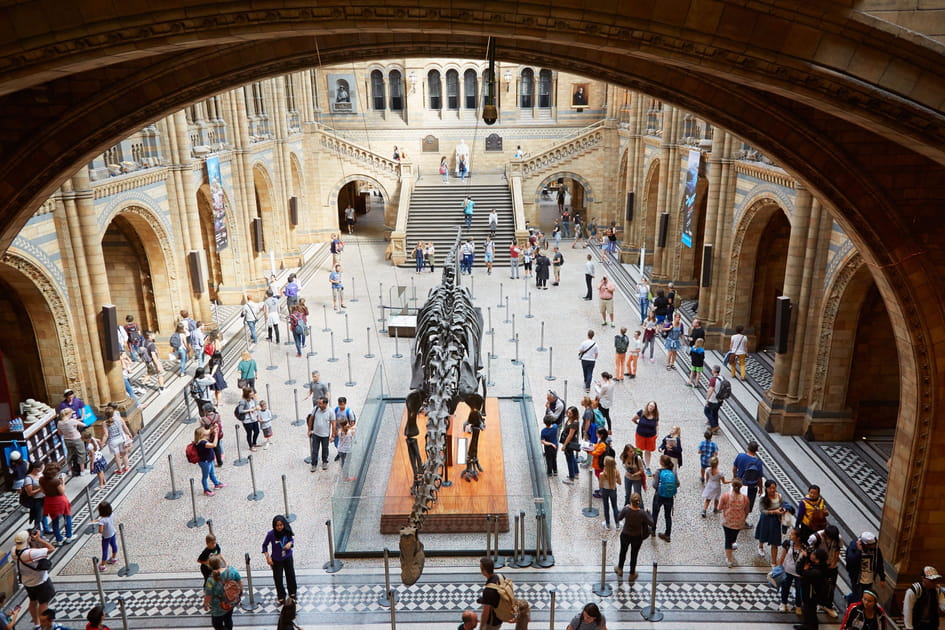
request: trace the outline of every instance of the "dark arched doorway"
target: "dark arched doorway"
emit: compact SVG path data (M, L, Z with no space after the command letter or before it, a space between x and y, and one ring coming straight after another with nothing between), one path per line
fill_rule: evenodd
M774 344L776 298L783 293L782 289L787 261L787 252L791 226L784 212L773 212L763 229L760 238L756 264L754 268L754 279L751 297L751 307L747 327L755 342L755 349L759 351Z
M133 315L141 330L158 330L158 314L155 302L151 271L145 247L135 228L127 218L119 214L110 223L102 239L102 250L109 267L108 280L112 303L116 306L119 320L123 321L126 315Z

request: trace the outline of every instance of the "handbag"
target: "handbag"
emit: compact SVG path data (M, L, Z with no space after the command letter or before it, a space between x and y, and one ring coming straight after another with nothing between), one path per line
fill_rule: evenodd
M780 565L771 569L771 571L767 574L766 578L769 585L776 590L780 588L781 584L786 579L786 570Z
M245 389L248 385L248 379L243 378L239 378L237 381L237 387L240 389Z

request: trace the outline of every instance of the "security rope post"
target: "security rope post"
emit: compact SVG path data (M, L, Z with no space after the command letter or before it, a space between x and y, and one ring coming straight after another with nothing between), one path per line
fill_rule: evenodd
M529 284L527 281L523 283L524 291L522 298L523 301L529 299L530 292L529 288Z
M266 394L267 400L270 404L268 406L271 412L272 411L272 407L271 403L273 399L270 390L270 385L268 382L266 385ZM274 421L278 419L278 414L277 416L273 411L272 416L272 420Z
M519 336L517 332L514 338L515 350L515 357L512 361L512 364L518 366L523 365L519 358Z
M613 590L611 586L606 583L606 554L607 540L602 538L601 543L601 566L600 583L593 586L592 591L593 592L600 597L608 597L613 594Z
M524 511L520 511L518 522L520 529L520 551L516 566L522 568L530 566L533 561L533 557L526 553L526 514Z
M493 516L490 514L485 514L486 528L486 534L485 557L491 557L492 555L491 543L492 539L492 524L491 524Z
M494 333L492 325L491 306L487 308L488 324L486 333L485 334L489 335L493 335Z
M331 330L328 325L327 318L327 305L323 304L323 318L324 326L322 330L322 332L330 332Z
M491 333L490 342L490 350L489 357L493 359L499 358L495 351L495 338L494 329L490 329L490 335Z
M391 357L396 359L403 358L403 355L399 351L399 328L395 329L394 328L395 348L395 352Z
M381 312L382 316L380 321L382 321L384 316L383 301L383 283L379 283L378 303L381 308Z
M197 515L195 496L195 480L190 477L190 486L193 518L187 522L187 527L191 529L203 526L205 522L203 518Z
M295 413L295 419L290 425L296 427L301 426L305 424L305 420L301 418L299 410L298 388L293 388L294 407Z
M591 518L595 518L599 516L599 510L592 505L593 493L593 481L595 477L594 474L587 474L588 480L587 495L588 499L587 506L582 509L582 514L586 517Z
M410 301L417 302L418 300L416 291L415 280L413 276L410 276L411 286L411 296Z
M308 367L308 360L312 357L317 355L317 353L314 349L314 336L311 332L310 326L309 329L309 333L308 337L309 343L309 350L306 355L307 363ZM310 369L309 369L307 373L310 373Z
M93 504L89 485L86 485L84 490L85 492L89 516L89 521L85 531L86 534L93 534L98 532L98 527L94 523L97 519L95 515L95 510Z
M247 501L259 501L263 499L264 493L257 489L254 467L254 457L251 453L248 457L249 463L249 467L253 492L247 496Z
M519 515L515 515L514 518L513 535L514 533L513 542L513 552L511 557L507 561L508 566L517 566L519 553Z
M182 498L182 492L177 489L176 486L173 463L173 456L169 453L167 457L168 459L168 464L171 486L171 491L165 494L165 499L170 500L176 500Z
M207 519L206 526L207 524L208 529L208 533L211 535L215 535L213 523L213 519Z
M505 309L506 311L505 316L505 320L502 322L509 325L510 321L509 298L510 297L506 296L505 297Z
M121 621L123 630L129 630L126 608L125 600L123 596L119 596L117 599L119 608Z
M531 311L531 292L529 292L528 295L528 309L527 313L525 317L529 319L535 318Z
M107 601L105 595L103 587L101 573L98 569L100 563L98 558L92 557L92 570L95 575L97 592L99 597L99 601L104 613L107 614L111 612L115 609L115 604Z
M504 284L500 281L499 288L500 286L500 291L499 302L497 306L497 308L502 308L504 305L503 300L505 299L503 298Z
M128 548L125 540L123 523L119 523L118 526L122 552L124 562L124 566L118 570L118 575L121 577L130 577L139 572L139 567L137 564L129 562L128 555Z
M366 333L367 345L367 352L363 356L368 359L376 358L375 356L371 351L371 327L367 327Z
M296 384L296 380L292 378L291 370L291 366L290 353L286 353L287 380L283 383L286 385L292 385ZM268 395L268 389L267 391L267 397Z
M470 295L471 299L475 299L475 276L471 274L470 279Z
M391 606L392 600L396 602L396 593L392 590L390 580L390 573L389 550L386 546L383 551L384 555L384 565L385 587L384 593L379 597L377 601L379 605L385 608Z
M247 464L248 460L244 458L241 453L240 438L239 434L242 427L241 423L236 423L234 433L236 442L237 454L237 458L233 462L233 466L243 466Z
M244 557L246 569L246 573L248 598L248 603L245 599L239 604L244 611L250 612L255 611L260 605L255 601L255 597L252 579L251 565L249 553L244 553Z
M268 352L269 362L266 368L268 372L278 369L278 367L275 363L273 359L272 346L271 339L269 344L268 342Z
M380 324L381 322L381 327L378 331L383 334L388 334L388 329L386 323L387 321L386 316L386 312L385 308L382 304L380 307L381 313Z
M287 521L291 523L295 521L297 517L295 514L290 512L287 491L287 478L285 474L282 474L281 477L284 505L284 515Z
M556 377L553 374L553 347L548 347L549 355L549 372L545 379L547 381L555 381Z
M653 562L652 567L653 567L652 574L650 601L650 605L641 609L641 616L646 620L652 622L658 622L662 620L664 616L663 614L656 606L657 574L658 567L656 562Z
M563 383L563 395L562 400L565 404L566 406L568 400L567 396L568 388L568 380L564 378Z
M549 630L555 630L555 621L556 599L556 589L552 588L549 589L550 597L549 612L550 616L549 621Z
M182 424L192 424L198 421L194 415L191 409L191 402L186 388L182 393L184 401L185 409L185 415Z
M511 336L508 341L511 343L515 341L516 333L516 318L515 314L511 314Z
M544 346L544 334L545 322L542 320L540 328L540 338L539 347L535 348L537 352L544 352L548 350Z
M492 353L487 354L487 387L494 387L495 383L492 377Z
M331 355L327 362L332 363L340 361L335 355L334 337L334 333L330 331L330 341Z
M143 438L143 431L139 431L136 436L138 440L139 450L141 457L141 461L136 470L139 473L145 474L151 471L154 467L148 463L146 450L145 450Z
M499 555L499 515L493 515L492 527L493 541L493 562L496 569L502 568L506 566L505 558Z
M343 562L340 560L335 558L331 519L325 521L329 548L329 561L323 565L323 569L328 573L337 573L343 566Z
M346 387L354 387L357 383L353 379L352 373L351 356L350 351L347 355L348 380L345 384Z
M352 343L353 341L350 335L349 324L349 315L347 311L344 313L345 321L345 338L341 341L344 343Z
M349 298L349 302L353 303L357 303L359 301L356 295L356 278L352 276L350 279L351 293Z

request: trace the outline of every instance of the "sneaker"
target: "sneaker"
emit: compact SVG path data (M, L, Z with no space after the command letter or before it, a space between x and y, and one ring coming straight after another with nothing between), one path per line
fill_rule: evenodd
M803 611L802 607L798 606L795 606L794 611L796 615L801 616L803 615Z
M315 464L311 465L310 472L316 472L317 468Z
M612 328L615 327L615 323L612 321L610 324Z
M55 540L51 543L56 547L60 547L64 544L63 540Z
M734 563L732 561L728 561L727 559L726 564L727 568L731 569L732 568Z
M70 536L71 537L66 537L64 540L65 544L71 544L75 539L74 537Z
M98 566L98 570L103 573L107 571L107 566L104 564L99 564Z
M706 518L707 517L706 512L704 509L702 512L701 510L701 516L702 518Z
M566 478L568 479L564 479L561 481L565 484L571 485L575 483L574 479L570 478Z
M736 542L732 544L732 549L733 551L738 549L738 543Z
M600 325L605 326L606 326L607 323L606 320L601 322L603 323Z
M655 361L652 357L650 360L651 365L652 364L656 363L655 362Z
M270 443L267 441L264 446L264 450L266 450L270 448Z
M321 468L323 470L327 470L328 468L328 464L326 463L322 463Z
M610 529L610 524L607 522L602 520L601 525L604 529Z
M204 493L207 496L213 496L216 494L211 490L205 490Z
M832 606L828 607L826 607L822 610L830 617L833 618L837 618L838 616L838 611Z
M118 562L117 558L114 558L114 557L107 560L108 565L109 564L115 564Z
M765 553L763 548L759 547L758 549L757 547L757 553L759 557L763 558L765 557Z
M220 482L222 483L219 483L215 484L215 488L219 489L222 488L226 487L227 484Z
M790 611L789 606L785 603L781 604L780 603L779 610L781 612L786 613Z

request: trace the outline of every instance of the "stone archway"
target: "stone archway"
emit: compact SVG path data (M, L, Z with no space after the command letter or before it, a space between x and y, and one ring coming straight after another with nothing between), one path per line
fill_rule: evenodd
M94 393L83 386L82 368L79 362L80 352L76 344L70 306L53 281L33 261L17 252L7 252L0 259L0 338L0 420L7 419L8 405L30 398L48 401L56 400L65 388L74 388L89 401ZM16 416L20 411L12 410Z
M639 227L640 233L638 237L648 252L654 252L657 233L656 228L659 211L658 206L659 173L660 167L659 160L653 160L649 167L645 179L644 189L645 193L643 203L644 220Z
M204 183L197 190L197 202L202 242L206 258L210 301L219 302L220 297L218 287L225 282L223 267L223 258L227 251L219 252L217 248L210 188L209 184ZM233 252L229 252L230 259Z
M291 202L288 211L289 217L286 223L288 227L286 236L288 246L293 249L297 249L299 246L297 229L304 216L303 209L305 201L303 195L304 188L303 181L303 171L300 158L296 153L290 153L289 158L290 171L289 184L289 197L295 199L295 217L292 216Z
M272 182L268 172L262 164L257 163L252 167L255 216L261 219L262 231L258 244L254 242L253 247L255 255L259 256L264 252L275 252L277 248L278 237L273 206L273 191ZM255 237L250 232L251 238Z

